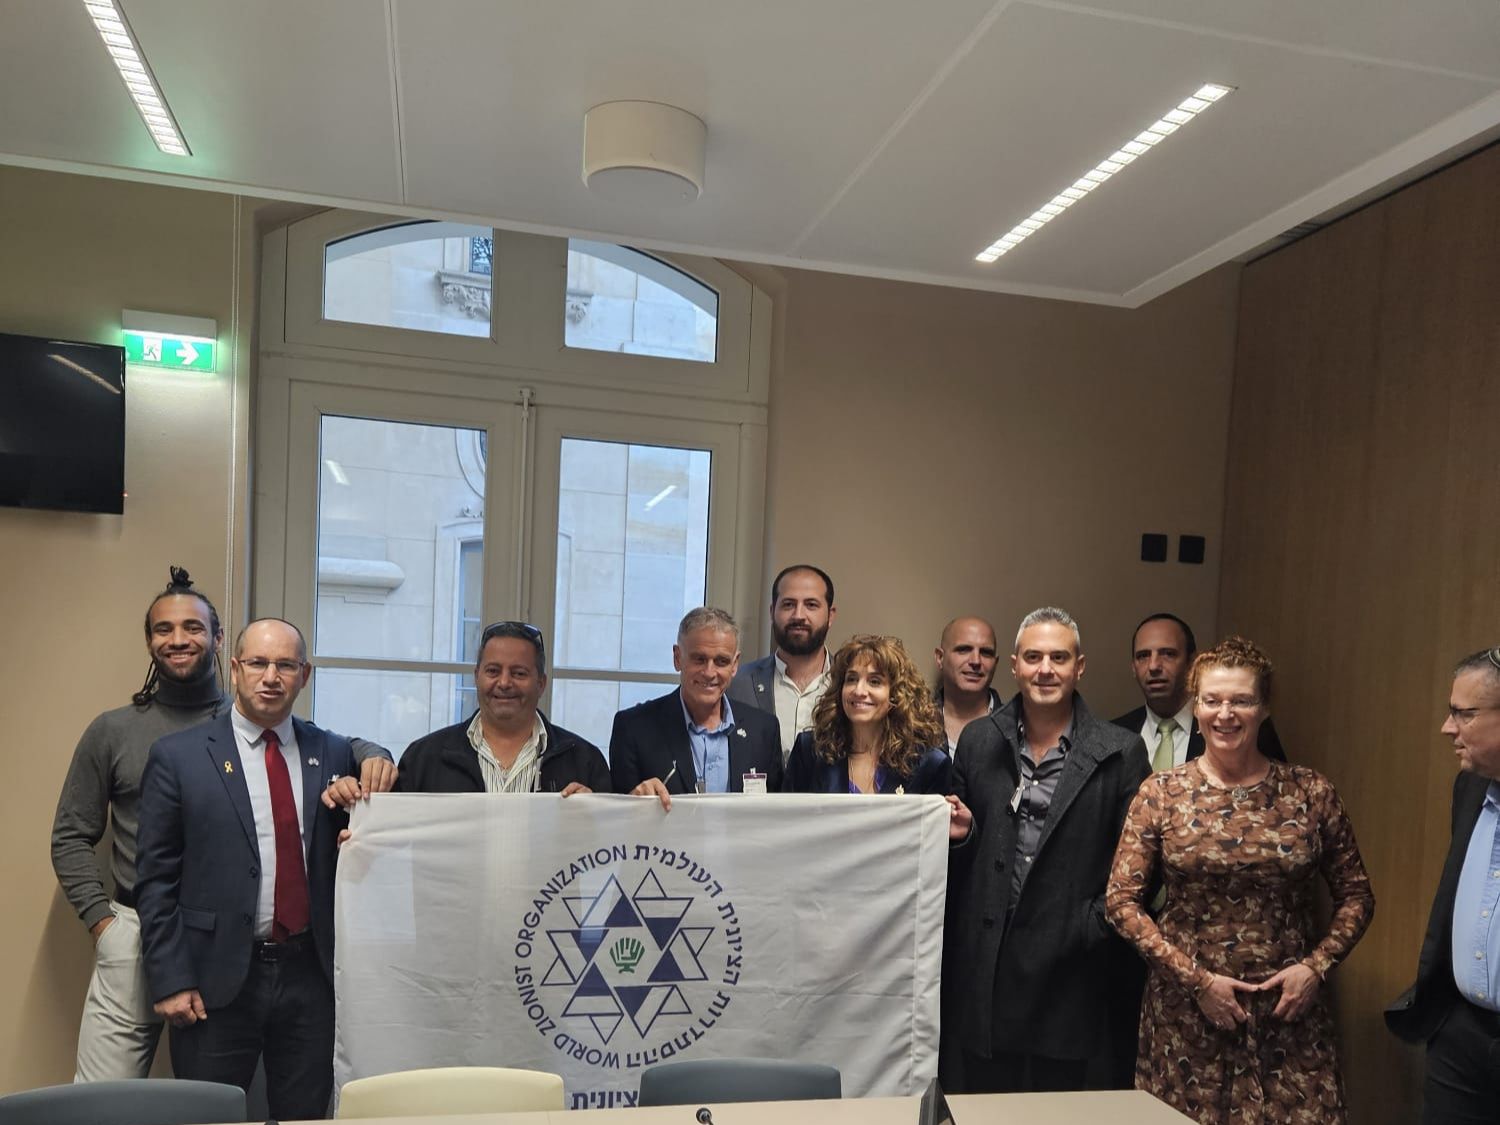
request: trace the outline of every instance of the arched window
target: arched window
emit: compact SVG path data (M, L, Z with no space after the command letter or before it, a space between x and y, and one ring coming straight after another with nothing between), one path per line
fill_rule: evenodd
M661 260L631 248L590 241L570 240L568 248L567 294L565 340L568 347L713 363L716 357L719 294L703 282Z
M444 222L414 222L372 230L328 243L324 255L323 316L327 320L468 336L489 336L491 331L491 260L493 241L491 229Z

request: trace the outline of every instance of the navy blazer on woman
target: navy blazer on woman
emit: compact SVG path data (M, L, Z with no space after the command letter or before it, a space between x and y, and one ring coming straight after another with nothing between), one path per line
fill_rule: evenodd
M781 791L785 793L814 793L845 794L849 792L848 761L826 762L816 754L812 731L804 731L798 735L788 760ZM952 792L952 760L944 749L931 748L921 754L909 778L886 769L878 787L879 793L894 793L899 786L905 793L946 795Z
M230 716L227 712L214 720L161 738L150 749L142 781L136 892L150 1000L157 1001L187 989L198 989L208 1010L229 1005L238 995L249 971L260 885L260 856L255 820ZM312 933L324 972L333 983L333 903L338 831L349 822L344 810L328 810L319 798L334 776L356 773L349 740L296 718L293 724L302 765L303 827Z

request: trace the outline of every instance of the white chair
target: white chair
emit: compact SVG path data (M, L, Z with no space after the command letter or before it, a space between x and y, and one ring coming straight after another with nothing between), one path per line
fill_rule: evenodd
M560 1111L564 1109L564 1084L559 1075L531 1070L493 1067L448 1067L397 1072L349 1081L340 1090L338 1114L339 1119L362 1118L440 1116L507 1112Z

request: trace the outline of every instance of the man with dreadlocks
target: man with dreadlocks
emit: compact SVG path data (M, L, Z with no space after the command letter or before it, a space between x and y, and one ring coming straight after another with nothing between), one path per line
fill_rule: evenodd
M52 862L62 889L95 941L95 964L80 1025L75 1082L147 1076L151 1066L162 1026L148 997L141 956L140 924L135 908L136 852L141 780L151 745L162 736L189 728L227 711L218 663L223 634L216 607L195 587L187 571L173 565L168 586L151 601L144 629L151 662L146 680L129 705L99 714L90 724L77 745L57 807L52 834ZM396 779L389 753L373 743L354 742L366 791L388 791ZM108 890L94 850L111 824L113 893Z

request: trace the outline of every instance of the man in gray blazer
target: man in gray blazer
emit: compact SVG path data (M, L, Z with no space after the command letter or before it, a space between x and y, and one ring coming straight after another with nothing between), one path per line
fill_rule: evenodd
M727 693L732 701L747 704L777 716L783 760L787 758L798 733L811 728L813 710L828 686L830 659L826 647L827 633L836 616L833 581L825 571L809 564L795 564L783 569L772 583L770 604L772 631L777 646L772 654L744 665L735 676Z
M972 1093L1082 1089L1089 1060L1104 1047L1112 934L1104 917L1102 897L1128 803L1150 769L1141 737L1093 716L1075 690L1085 664L1077 624L1062 610L1047 606L1026 615L1018 632L1010 666L1021 691L1003 708L966 726L959 739L954 776L954 824L959 831L971 819L968 834L954 843L950 855L951 927L945 949L942 1027L953 1030L961 1056L961 1086Z

